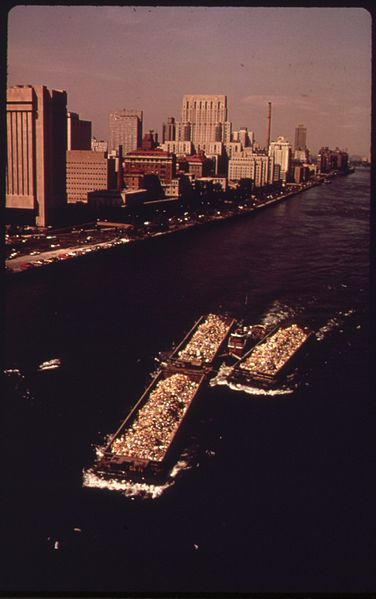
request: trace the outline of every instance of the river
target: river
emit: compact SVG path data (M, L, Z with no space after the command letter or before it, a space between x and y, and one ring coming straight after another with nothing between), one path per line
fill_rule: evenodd
M374 427L374 409L370 391L369 269L370 170L358 168L353 175L335 178L331 185L318 186L250 216L145 241L9 277L5 297L5 345L6 423L3 441L5 495L1 587L3 591L98 592L148 593L223 592L364 592L374 590L376 578L371 551L374 508L370 493ZM174 484L153 494L84 487L83 471L91 468L97 447L120 423L143 389L156 365L154 357L180 340L201 314L225 311L250 322L277 322L295 316L316 332L318 350L299 368L296 388L290 394L263 395L236 393L225 387L210 387L201 398L202 407L184 439Z

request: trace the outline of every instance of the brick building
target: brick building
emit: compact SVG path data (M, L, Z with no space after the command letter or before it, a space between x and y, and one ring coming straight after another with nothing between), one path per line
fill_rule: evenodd
M82 202L87 203L88 199L88 193L97 190L105 190L114 189L116 185L115 160L112 158L107 158L107 154L104 152L85 150L73 150L67 152L67 157L66 161L67 167L66 175L67 191L67 197L68 203Z
M173 154L160 150L152 150L148 151L144 150L137 150L129 153L123 158L124 174L125 178L136 171L141 171L144 175L149 174L153 174L158 176L161 183L169 183L175 177L176 171L176 158Z

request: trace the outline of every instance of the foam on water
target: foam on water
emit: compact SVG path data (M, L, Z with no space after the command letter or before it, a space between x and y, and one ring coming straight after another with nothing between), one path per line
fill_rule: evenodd
M224 383L231 389L235 391L241 391L251 395L268 396L274 396L292 394L295 390L290 388L272 389L266 389L244 385L231 383Z
M251 395L268 396L284 395L293 393L295 389L286 387L279 389L265 389L256 387L252 387L247 385L243 385L239 383L233 383L229 382L226 376L226 373L222 371L218 373L218 375L209 381L210 386L225 385L231 389L238 392L241 391Z
M298 312L297 308L293 308L293 307L284 303L279 300L275 300L272 304L271 308L267 312L261 320L261 324L262 324L268 327L271 326L276 326L288 318L291 318L297 314Z
M340 311L326 322L316 333L316 337L318 341L322 341L330 332L342 326L346 318L350 317L354 313L354 309L350 309L345 312Z
M177 461L177 462L172 469L170 473L170 477L172 478L176 478L180 472L184 471L189 470L193 467L189 463L187 459L182 458Z
M42 362L38 367L38 371L48 370L55 369L59 367L60 367L61 363L60 359L56 358L54 358L47 361Z
M191 469L190 457L188 452L183 451L178 460L169 473L168 479L165 484L157 485L142 483L137 483L125 478L121 480L101 475L95 472L94 468L83 469L83 486L121 492L127 497L138 497L144 499L155 499L161 496L163 492L175 484L176 477L182 472ZM103 458L104 453L104 445L96 445L94 448L97 459ZM111 434L106 437L106 444L111 439Z
M22 378L24 378L19 369L13 368L9 368L11 369L6 369L2 372L4 372L4 374L11 375L15 374L21 377Z
M127 498L155 499L159 498L163 493L165 491L174 484L174 481L169 481L162 485L154 485L150 484L133 482L124 478L120 480L100 476L91 469L83 470L83 486L91 488L106 489L112 491L122 492Z

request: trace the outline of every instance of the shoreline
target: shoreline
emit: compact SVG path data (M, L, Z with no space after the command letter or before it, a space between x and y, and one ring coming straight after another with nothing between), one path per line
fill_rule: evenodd
M69 247L61 248L54 250L41 251L36 254L27 254L5 260L5 267L6 273L11 275L32 270L36 268L44 267L84 256L90 253L112 249L121 245L139 243L159 237L181 233L182 231L191 230L213 223L224 222L256 213L259 210L264 209L304 192L323 183L323 178L312 180L300 186L300 188L287 191L276 197L267 200L255 206L247 208L239 208L237 212L230 214L205 218L203 221L197 221L176 226L172 229L155 233L147 233L135 238L127 236L126 230L130 225L126 223L117 223L118 229L123 229L123 236L118 239L83 245L73 245ZM336 174L331 174L331 178L337 176Z

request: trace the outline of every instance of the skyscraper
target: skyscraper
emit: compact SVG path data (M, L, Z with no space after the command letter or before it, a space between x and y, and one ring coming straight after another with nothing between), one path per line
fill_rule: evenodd
M6 183L6 208L30 211L37 226L55 225L58 221L59 212L66 204L66 160L67 138L67 95L65 91L49 90L46 86L19 85L7 88L7 160Z
M162 129L162 143L166 142L167 141L175 141L175 134L176 136L175 128L176 130L175 122L175 118L173 117L168 117L167 122L167 124L163 122Z
M291 162L291 145L283 136L279 136L276 141L271 142L269 148L269 157L274 158L274 164L280 166L280 175L282 180L286 181L289 177Z
M301 124L296 127L295 132L295 145L294 149L297 150L305 150L307 146L306 147L306 142L307 130L304 126L304 125Z
M109 115L109 151L117 150L121 144L123 148L123 156L127 153L135 150L141 147L142 135L143 113L142 111L124 109L120 111L111 112Z
M184 95L182 103L182 116L181 123L177 123L177 133L181 130L187 130L189 125L189 140L193 142L197 150L204 144L212 142L220 142L229 143L231 134L231 124L228 120L227 97L224 95ZM180 139L177 141L187 141L187 139Z

